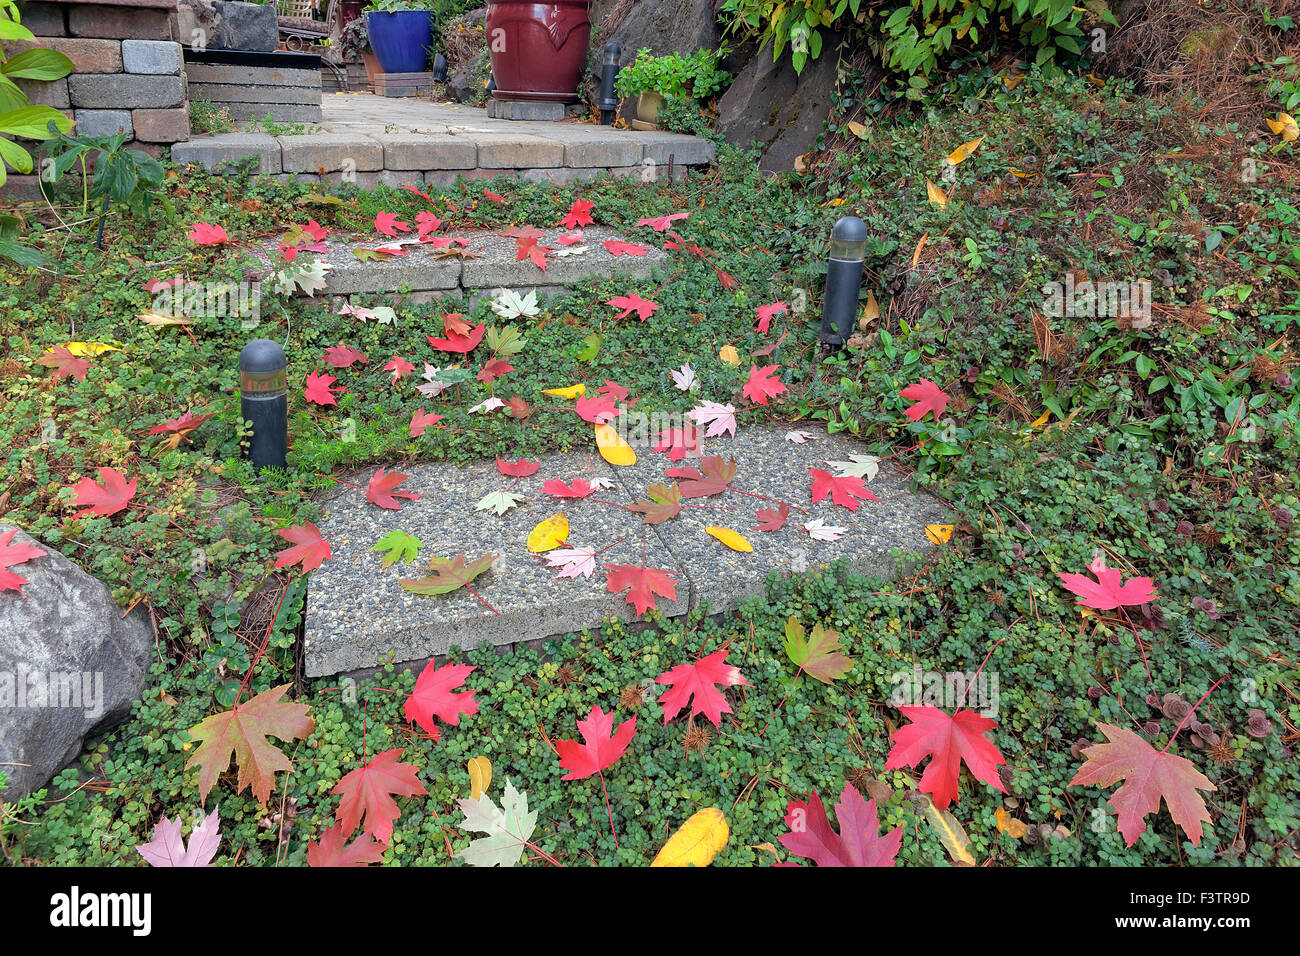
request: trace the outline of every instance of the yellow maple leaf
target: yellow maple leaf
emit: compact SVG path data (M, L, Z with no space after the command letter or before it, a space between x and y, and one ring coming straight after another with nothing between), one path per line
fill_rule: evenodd
M636 463L637 457L634 451L612 426L602 423L595 423L594 432L597 447L602 457L608 462L616 466L629 466Z
M718 526L710 526L705 529L707 533L715 538L731 550L739 552L753 552L753 547L744 536L731 529Z
M585 394L585 384L580 383L568 387L547 389L542 390L544 395L558 397L571 400L576 398Z
M926 183L928 199L932 203L937 205L941 208L946 207L948 202L948 198L944 191L930 180L927 179Z
M467 768L469 772L471 787L471 799L479 799L489 786L492 778L492 766L489 760L483 756L477 756L468 761Z
M556 514L544 519L535 526L527 538L526 546L530 553L541 553L555 549L566 541L569 533L569 525L565 512L561 511Z
M1029 827L1025 823L1010 816L1002 807L998 807L995 812L995 817L997 821L997 830L1007 833L1014 839L1021 839L1026 833Z
M717 808L709 807L696 812L673 834L651 863L651 867L683 867L692 865L698 867L708 866L726 843L729 835L729 828L723 812Z
M935 544L945 544L950 540L955 528L953 524L930 524L925 527L925 532L928 539Z
M986 136L981 136L975 139L961 145L946 157L946 163L953 166L957 165L971 156Z
M1277 121L1265 118L1267 124L1273 133L1281 136L1284 141L1296 141L1300 136L1300 127L1292 116L1286 113L1279 113Z
M724 362L737 367L740 363L740 358L738 353L734 346L728 344L723 346L719 352L719 359Z

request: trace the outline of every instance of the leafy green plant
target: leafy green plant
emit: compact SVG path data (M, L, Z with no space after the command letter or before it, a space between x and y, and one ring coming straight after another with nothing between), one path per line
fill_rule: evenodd
M13 80L49 81L68 76L74 65L64 54L48 49L30 49L13 57L7 57L0 46L0 186L7 180L6 165L24 174L32 173L33 159L26 149L6 137L45 141L50 136L48 128L52 123L59 131L66 132L73 126L70 119L51 107L30 104L28 97ZM12 0L0 0L0 40L35 40L31 31L21 25L18 7Z
M676 54L652 56L648 48L642 48L633 62L619 71L616 83L617 90L621 96L632 96L645 92L655 92L668 99L680 98L706 100L716 95L730 83L731 75L717 66L723 50L700 50L687 56Z
M100 137L72 136L60 131L51 122L50 129L52 142L46 148L52 150L62 147L49 168L48 182L55 183L75 165L80 165L83 188L82 211L84 216L91 201L101 200L96 246L102 248L104 222L111 203L122 203L135 214L143 214L158 198L166 201L156 189L162 183L164 172L161 163L142 150L124 148L126 133ZM87 175L87 157L93 155L94 175Z

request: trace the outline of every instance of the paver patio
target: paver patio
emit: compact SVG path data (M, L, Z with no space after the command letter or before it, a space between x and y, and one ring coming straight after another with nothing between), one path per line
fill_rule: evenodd
M681 178L689 167L703 167L712 161L715 149L710 141L692 136L655 131L633 131L575 121L512 121L491 117L485 109L411 98L388 98L370 94L334 93L322 95L322 122L302 134L273 136L264 132L240 132L197 137L172 147L174 161L214 168L252 156L258 157L256 172L288 180L353 181L366 188L378 183L446 185L458 178L489 178L502 174L562 184L610 173L649 180L665 177Z

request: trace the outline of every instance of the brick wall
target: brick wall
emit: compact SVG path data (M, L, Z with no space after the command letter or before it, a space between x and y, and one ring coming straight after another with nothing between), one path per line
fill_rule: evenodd
M17 81L34 104L53 106L75 121L74 134L97 136L126 132L131 146L158 156L164 147L190 138L188 99L181 46L174 37L177 0L101 0L94 2L59 0L20 2L21 23L36 35L36 41L5 41L5 50L10 57L32 47L52 48L66 55L74 64L72 75L52 82ZM3 193L12 198L39 193L36 177L12 176Z

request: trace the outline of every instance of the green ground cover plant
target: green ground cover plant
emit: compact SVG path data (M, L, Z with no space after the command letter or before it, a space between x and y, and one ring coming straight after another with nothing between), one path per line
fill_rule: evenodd
M26 239L59 265L9 271L0 292L3 370L0 475L6 517L110 583L120 604L148 601L160 636L160 663L130 719L35 799L3 805L0 844L9 863L142 863L136 850L162 816L192 820L201 805L193 760L200 721L294 680L303 577L274 568L281 530L319 517L312 498L355 470L418 460L534 456L591 442L568 418L469 415L492 391L472 377L425 407L447 417L417 440L406 431L413 407L378 361L352 370L336 409L305 402L302 388L329 346L436 361L425 340L448 311L527 335L529 362L514 362L508 392L529 396L562 382L618 380L650 407L686 412L695 403L669 375L689 360L707 396L739 392L748 370L716 359L726 344L745 357L770 344L787 391L742 421L815 422L858 436L953 505L953 536L892 582L859 578L840 565L770 580L768 595L729 615L616 623L503 656L485 647L455 654L479 709L433 739L402 714L417 675L390 665L368 682L298 682L291 696L310 707L314 728L281 746L293 770L277 774L265 805L225 776L206 798L221 809L220 864L302 864L337 812L339 781L376 754L399 747L429 796L403 797L384 862L452 864L473 838L462 828L471 757L491 760L496 800L508 778L539 815L527 855L536 865L645 864L699 807L721 808L732 831L714 866L786 861L787 806L814 791L831 804L847 784L876 801L882 833L903 826L898 864L1295 864L1300 558L1296 469L1297 222L1290 151L1250 130L1206 127L1123 86L1033 73L1015 87L971 87L961 112L929 107L867 127L816 176L763 177L748 154L723 146L716 170L677 184L607 180L564 189L500 179L430 193L291 185L170 169L163 182L170 202L147 220L126 206L107 220L103 252L88 227L30 215ZM288 470L256 476L242 459L235 355L250 333L229 316L150 325L151 282L179 274L240 282L249 266L237 245L275 239L311 218L337 233L367 233L380 212L409 221L428 207L459 227L558 223L579 197L636 243L664 240L638 219L689 211L672 229L705 252L674 254L671 270L634 290L661 306L647 320L615 319L606 301L629 290L624 283L589 281L569 289L537 316L502 320L484 303L411 304L400 291L362 304L393 307L396 323L361 322L329 305L266 291L257 334L288 341L292 446ZM890 701L899 673L973 673L986 658L999 683L997 787L966 774L948 819L936 815L916 767L885 768L904 717ZM1208 819L1197 842L1161 808L1132 842L1116 828L1109 785L1071 785L1104 724L1131 729L1205 775ZM824 356L815 337L830 225L852 211L872 229L859 329L846 351ZM724 691L732 710L717 726L693 716L662 723L655 677L722 648L747 682ZM566 782L554 748L594 706L639 724L625 754L597 776ZM1126 611L1081 609L1057 575L1079 573L1099 556L1126 576L1151 578L1160 598ZM789 620L837 632L852 666L829 685L801 677L785 648ZM1052 283L1151 280L1151 309L1102 314L1085 300L1049 316ZM138 480L134 504L113 516L74 518L73 487L103 466ZM923 378L949 394L944 412L911 420L903 390ZM92 343L83 377L61 375L36 360L69 343ZM202 247L186 237L195 222L219 223L234 242ZM148 432L188 411L211 416L183 434ZM788 306L760 333L755 310L779 301Z

